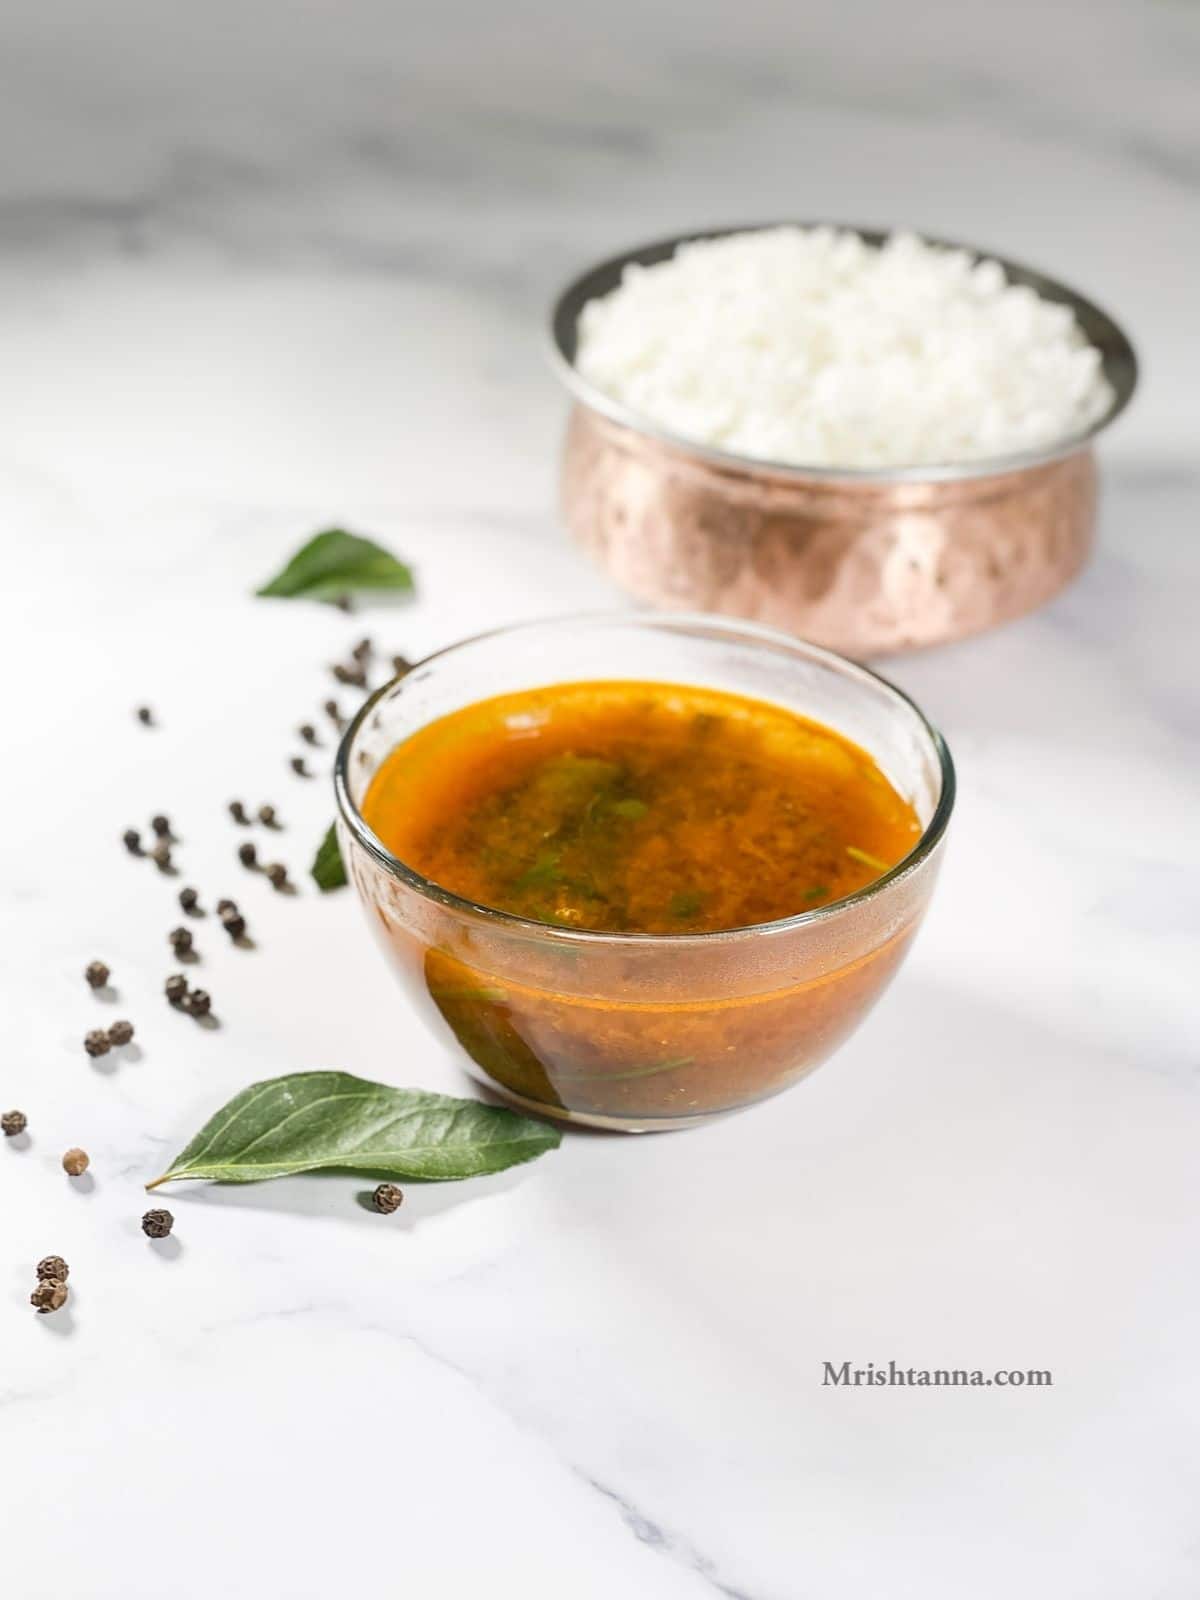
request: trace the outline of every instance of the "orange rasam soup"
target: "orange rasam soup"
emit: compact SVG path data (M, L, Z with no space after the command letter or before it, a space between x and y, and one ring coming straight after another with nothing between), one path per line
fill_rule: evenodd
M496 696L443 715L405 738L379 765L361 802L364 820L388 851L423 878L469 903L557 929L609 935L656 935L651 982L648 940L538 941L509 928L503 963L490 959L488 938L422 939L407 925L381 915L394 954L419 973L438 1013L486 1076L524 1103L549 1109L654 1122L734 1107L785 1085L824 1057L856 1022L898 964L910 926L843 960L833 941L828 961L795 980L755 980L752 957L721 983L718 935L814 913L856 893L903 861L922 836L917 814L868 754L841 734L781 706L714 689L633 680L568 683Z

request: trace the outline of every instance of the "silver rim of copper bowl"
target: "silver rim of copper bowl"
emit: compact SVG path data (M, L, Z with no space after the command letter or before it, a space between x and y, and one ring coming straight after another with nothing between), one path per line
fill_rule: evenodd
M624 252L593 266L572 280L553 304L548 331L552 364L569 392L579 402L624 427L721 468L798 478L887 483L968 479L1021 470L1060 459L1075 452L1115 420L1130 402L1138 382L1138 362L1132 343L1116 321L1094 303L1058 281L989 250L921 234L926 242L967 252L977 260L993 259L1003 267L1010 283L1029 286L1044 299L1071 307L1087 340L1101 351L1103 371L1114 392L1111 406L1089 428L1038 449L964 462L878 468L811 467L723 451L663 429L584 379L574 365L579 317L586 302L615 290L628 264L651 265L670 259L680 244L784 226L830 226L856 233L871 245L880 245L892 231L841 224L802 222L761 224L705 229L681 234Z

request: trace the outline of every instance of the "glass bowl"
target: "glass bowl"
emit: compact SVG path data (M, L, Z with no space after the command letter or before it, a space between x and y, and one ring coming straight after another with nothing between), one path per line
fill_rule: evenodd
M345 864L381 945L435 1031L460 1046L478 1080L520 1108L567 1121L630 1131L678 1128L755 1102L789 1087L830 1055L862 1019L899 966L922 918L934 884L954 796L954 769L943 739L905 695L869 670L818 647L753 625L705 616L618 614L552 619L483 634L436 653L372 695L345 734L337 756L338 831ZM428 880L390 852L369 828L360 810L371 779L391 751L420 727L465 705L506 692L587 679L627 679L697 685L767 700L832 727L865 749L917 812L924 831L910 855L879 879L840 901L773 922L726 931L676 935L610 934L567 929L472 903Z

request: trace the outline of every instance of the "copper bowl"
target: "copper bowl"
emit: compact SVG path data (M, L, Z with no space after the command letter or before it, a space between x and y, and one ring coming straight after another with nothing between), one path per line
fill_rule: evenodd
M1109 315L1062 284L994 254L1013 283L1028 285L1044 298L1070 306L1089 341L1099 349L1114 398L1108 410L1090 429L1045 449L967 463L884 469L805 468L726 453L673 435L642 418L586 381L574 367L578 318L585 303L616 288L626 265L666 261L681 243L745 229L714 229L675 237L613 257L574 279L554 304L551 323L552 360L574 401L567 429L561 483L563 517L576 539L635 597L660 607L733 615L783 629L850 656L897 652L962 637L1019 616L1049 600L1083 567L1092 545L1096 517L1097 469L1091 440L1126 407L1137 384L1137 361L1131 342ZM888 237L884 232L855 228L872 245Z

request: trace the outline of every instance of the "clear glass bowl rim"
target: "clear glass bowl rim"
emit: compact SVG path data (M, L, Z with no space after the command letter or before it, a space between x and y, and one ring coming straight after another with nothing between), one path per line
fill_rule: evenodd
M914 716L936 754L942 786L935 809L914 848L889 871L857 891L821 907L773 921L720 930L669 935L565 928L491 907L459 895L430 880L389 851L369 827L350 794L349 769L356 738L377 704L397 683L395 676L375 690L362 705L341 738L334 765L334 786L339 813L354 841L385 871L425 898L460 916L543 940L596 947L655 947L712 945L783 933L828 922L873 899L919 868L932 854L945 833L956 799L955 767L945 740L911 697L880 674L837 653L775 629L705 613L654 613L613 611L558 614L484 630L436 650L414 663L399 681L447 656L483 641L548 627L600 624L686 633L699 629L745 643L780 646L881 690Z

